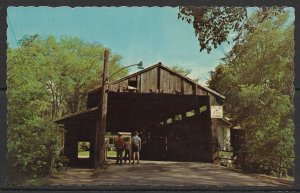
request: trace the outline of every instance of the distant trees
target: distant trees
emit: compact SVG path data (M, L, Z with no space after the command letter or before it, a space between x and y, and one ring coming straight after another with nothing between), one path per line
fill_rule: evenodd
M24 37L19 43L19 48L8 48L7 53L7 79L8 89L7 93L8 101L8 163L9 165L8 174L14 182L17 177L36 177L47 174L49 170L52 155L57 154L60 149L60 138L61 130L58 129L53 122L57 117L84 109L86 105L86 94L88 90L99 87L101 81L103 60L104 47L95 43L87 43L77 38L64 38L57 40L53 37L42 38L37 35L32 36ZM121 56L117 55L113 55L110 59L110 71L113 72L121 67L120 62ZM113 78L117 79L127 74L126 69Z
M172 70L181 75L187 77L192 73L192 70L188 68L183 67L178 65L175 65L171 67ZM199 80L199 78L195 79L193 79L193 81L198 82Z
M294 129L293 118L294 110L293 101L294 89L293 85L294 75L294 64L293 60L294 54L294 28L293 24L288 24L288 13L282 13L262 22L259 17L255 14L246 21L251 25L255 25L255 29L243 36L243 41L235 44L233 48L211 74L209 82L209 87L221 93L226 97L224 106L226 115L231 118L234 125L238 125L246 130L247 138L247 150L254 152L262 152L287 156L294 156L294 140L293 135ZM292 165L292 160L285 160L283 164ZM274 160L268 160L272 162L277 162ZM271 172L275 172L273 167ZM259 162L261 158L256 161Z
M193 70L177 65L174 66L173 65L171 69L175 71L175 72L184 76L188 76L192 71Z

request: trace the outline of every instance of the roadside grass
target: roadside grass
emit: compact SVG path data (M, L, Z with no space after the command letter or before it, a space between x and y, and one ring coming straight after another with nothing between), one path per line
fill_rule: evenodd
M81 158L81 157L84 158L88 158L90 156L90 152L88 151L81 151L83 152L78 152L78 157Z
M26 181L23 183L21 184L24 186L40 186L47 185L48 183L48 177L41 177L43 178L31 179L30 179Z
M90 152L88 151L81 151L83 152L78 152L78 157L81 158L88 158L90 156ZM107 157L116 157L116 151L112 150L108 151L107 152Z
M257 179L268 182L268 183L272 183L276 185L278 185L289 186L289 187L293 186L294 182L294 178L292 177L281 177L281 178L268 175L263 174L259 174L247 173L247 175L249 175Z
M116 153L117 155L116 151L110 150L111 151L107 151L107 157L116 157Z

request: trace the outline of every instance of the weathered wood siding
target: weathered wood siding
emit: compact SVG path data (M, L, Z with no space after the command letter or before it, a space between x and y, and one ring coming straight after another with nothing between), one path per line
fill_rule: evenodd
M195 84L191 82L186 80L179 76L174 73L164 69L165 68L161 68L160 71L160 88L161 92L165 93L174 94L176 93L187 94L187 95L195 93L196 92L192 90L195 89Z
M110 91L119 92L128 92L129 80L136 80L136 88L137 88L136 92L145 93L153 92L156 93L179 94L190 95L208 95L216 97L210 93L205 89L196 83L186 79L179 75L164 67L160 66L156 66L148 70L128 77L122 80L110 85ZM99 94L93 93L89 93L88 100L88 108L95 107L97 103L95 97L99 96ZM100 91L95 92L101 92Z
M120 82L119 83L120 92L123 92L124 88L126 90L128 86L128 80L127 79Z
M183 82L184 94L193 94L193 85L192 84L185 81Z
M170 82L170 76L169 72L164 70L160 69L160 89L162 93L171 93Z
M120 84L118 83L116 84L110 85L110 91L115 91L116 92L122 90L120 88Z
M137 75L137 88L140 93L141 90L141 75Z
M141 74L141 91L142 93L146 93L150 92L150 89L152 92L156 92L157 90L157 68L154 68Z
M198 85L197 86L197 95L208 95L208 92Z

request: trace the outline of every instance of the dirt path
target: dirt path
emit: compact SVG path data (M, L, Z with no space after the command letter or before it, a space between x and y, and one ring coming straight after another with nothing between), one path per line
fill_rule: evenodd
M233 186L274 186L271 182L262 181L250 176L208 163L182 162L171 162L149 161L141 161L141 163L133 165L118 165L111 163L108 168L96 177L92 177L93 169L70 169L63 174L49 180L49 185L104 185L170 185L174 186L191 185L203 185L226 186L226 185Z

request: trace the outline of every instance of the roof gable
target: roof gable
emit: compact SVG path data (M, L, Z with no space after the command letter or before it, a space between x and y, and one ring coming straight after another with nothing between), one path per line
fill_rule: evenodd
M163 69L168 71L183 79L184 79L189 82L195 84L199 87L214 95L223 99L225 98L224 96L213 90L191 79L176 72L170 68L164 65L160 62L156 64L147 68L132 74L120 79L115 81L109 84L112 84L110 85L116 84L123 81L131 78L138 75L142 74L151 70L158 67L163 68ZM90 91L88 92L94 92L100 89L101 87L98 88Z
M184 79L195 84L200 87L209 92L219 97L224 98L225 98L224 96L213 90L195 81L191 79L176 72L170 68L166 66L165 66L160 63L160 66L165 69L169 71L170 71L178 76L179 76Z

